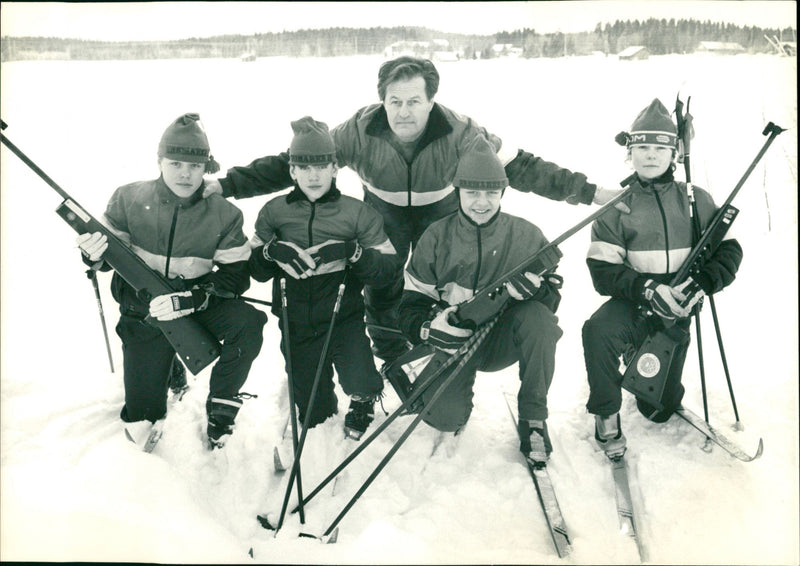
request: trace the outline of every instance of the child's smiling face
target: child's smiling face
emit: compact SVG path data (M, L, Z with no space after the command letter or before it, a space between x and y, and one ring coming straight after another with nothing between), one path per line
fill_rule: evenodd
M657 145L635 145L630 148L631 162L639 177L645 179L651 179L656 178L663 174L667 170L671 163L673 158L673 149L669 147Z

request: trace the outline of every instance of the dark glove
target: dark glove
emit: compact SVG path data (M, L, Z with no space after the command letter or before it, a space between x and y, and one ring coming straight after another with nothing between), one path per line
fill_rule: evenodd
M457 309L457 306L451 306L439 313L430 323L427 342L437 348L448 352L453 353L469 339L473 332L470 330L452 326L449 322L449 315Z
M507 289L512 297L520 301L538 297L547 291L543 284L543 278L537 274L524 272L515 274L509 278Z
M195 289L191 291L176 292L157 296L150 301L149 310L149 315L154 318L160 321L167 321L182 317L204 309L208 306L209 294L200 289Z
M339 260L346 260L351 263L355 263L362 256L362 249L358 242L354 240L345 242L337 242L333 241L323 244L312 256L316 264L333 262Z
M286 264L296 271L298 275L315 268L316 266L309 263L301 257L301 250L295 246L285 242L274 240L268 245L264 246L263 250L264 256L267 260L276 262Z
M698 283L691 277L689 277L681 284L675 287L675 290L683 294L685 298L680 301L680 305L691 312L694 307L705 295L705 293Z
M681 306L676 300L684 297L681 293L664 284L658 283L649 278L644 285L643 296L654 312L663 318L671 320L676 317L685 317L689 315L690 310Z

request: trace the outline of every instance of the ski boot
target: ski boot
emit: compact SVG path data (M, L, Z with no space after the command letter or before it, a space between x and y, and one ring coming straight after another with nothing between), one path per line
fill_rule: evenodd
M181 399L189 387L187 381L185 368L177 356L173 358L168 379L169 388L177 400Z
M545 466L552 451L552 447L547 428L546 421L542 420L532 420L520 419L519 423L520 449L530 463L537 467L541 467Z
M348 412L345 417L344 430L346 438L356 440L360 440L374 418L374 408L375 396L355 394L351 396L351 400Z
M208 417L208 424L207 428L208 444L209 449L222 448L225 444L229 436L233 431L235 418L243 403L238 397L234 398L208 397L206 404L206 409Z
M156 445L163 435L163 425L164 419L160 419L154 423L148 420L143 420L132 422L124 422L124 432L127 439L137 445L143 451L147 453L152 452Z
M623 456L626 450L626 439L621 430L621 423L619 413L615 413L608 417L603 417L599 415L595 415L595 438L599 446L610 459L619 458Z

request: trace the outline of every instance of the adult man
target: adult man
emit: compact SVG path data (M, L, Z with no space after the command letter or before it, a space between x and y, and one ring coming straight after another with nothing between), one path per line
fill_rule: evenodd
M500 212L500 201L508 181L504 169L491 144L482 136L477 136L460 160L454 179L460 211L432 224L422 236L412 255L405 276L405 287L399 309L401 329L412 344L425 343L452 353L473 335L471 330L453 325L449 316L463 303L507 273L548 243L540 229L524 219ZM547 415L547 392L554 373L556 343L562 334L554 314L560 300L561 278L550 270L542 276L528 272L506 285L512 300L497 322L435 404L424 409L424 422L442 431L457 431L466 424L472 409L473 386L477 371L497 371L518 363L520 382L518 403L521 449L526 456L537 463L545 462L551 450L545 419ZM425 406L439 387L432 382L420 396ZM449 375L445 372L437 380L442 381Z
M472 121L433 101L439 86L439 75L434 65L428 60L405 56L383 63L378 74L378 92L381 103L364 107L332 131L339 167L348 166L358 174L363 184L365 201L381 213L384 219L384 228L397 253L396 275L390 285L380 288L365 286L366 319L371 325L398 328L397 309L403 290L402 272L411 248L431 223L457 210L458 204L453 185L453 178L459 158L477 135L485 136L499 153L511 187L555 200L565 200L571 204L596 202L602 205L616 193L587 182L585 175L568 171L522 150L504 147L501 140ZM246 167L233 167L219 182L211 181L208 186L226 196L241 198L269 193L292 186L287 152L279 155L259 158ZM370 328L376 355L388 363L407 350L406 342L395 334Z

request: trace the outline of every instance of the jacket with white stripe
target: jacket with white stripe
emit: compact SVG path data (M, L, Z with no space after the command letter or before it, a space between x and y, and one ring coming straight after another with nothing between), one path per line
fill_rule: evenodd
M525 192L532 192L556 201L566 201L571 204L591 203L597 187L588 181L585 175L567 170L524 151L505 147L500 139L472 120L435 102L429 116L428 122L410 162L406 161L401 150L396 147L384 107L380 104L374 104L363 108L331 132L335 142L337 163L340 167L348 166L357 173L365 189L386 202L398 206L423 206L442 200L455 190L452 184L459 158L477 135L484 135L498 150L498 155L504 164L510 187ZM245 167L234 167L228 170L226 177L219 180L225 197L243 198L272 193L292 186L293 182L289 174L288 153L284 152L276 156L267 156L255 160Z
M291 242L312 254L328 241L357 241L363 250L357 261L350 263L344 259L320 264L309 277L304 279L285 278L289 320L296 332L324 332L331 318L339 286L344 279L345 268L349 271L339 313L340 321L352 316L364 317L363 284L381 287L391 282L397 269L397 255L383 229L383 219L375 210L358 199L343 194L335 187L335 179L330 190L314 202L309 200L298 186L288 194L275 197L265 204L259 212L252 241L253 250L248 265L252 278L261 283L284 275L276 262L265 259L262 249L274 239ZM272 313L281 316L280 286L273 281L273 298Z
M431 224L421 237L413 252L405 274L405 283L400 309L400 329L414 345L420 342L419 332L422 324L432 318L431 311L437 308L461 304L531 257L535 253L549 243L538 227L522 218L499 212L487 223L478 226L460 209L456 212ZM546 276L542 283L547 289L533 300L541 301L554 313L561 299L558 288Z
M622 200L630 209L629 215L613 208L594 222L591 233L591 243L587 256L587 262L595 288L600 294L636 301L641 301L644 284L649 279L668 284L692 250L693 238L689 200L686 190L686 184L673 179L672 172L669 171L657 179L644 181L636 177L631 193ZM733 281L742 259L742 248L729 233L714 253L707 258L700 271L692 276L707 294L718 292ZM712 198L706 191L695 186L694 195L701 226L704 230L717 210Z
M238 208L219 195L202 198L203 185L190 197L183 198L174 194L160 177L155 180L137 182L122 186L113 193L101 221L125 243L154 271L167 278L176 290L187 290L201 284L213 284L216 290L240 294L249 288L250 280L246 265L250 255L250 244L243 231L243 214ZM112 289L115 299L119 302L123 313L145 315L148 311L148 303L138 298L132 288L115 272Z

